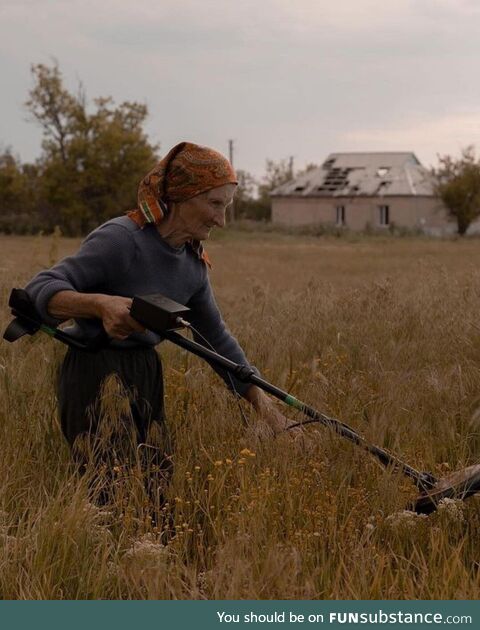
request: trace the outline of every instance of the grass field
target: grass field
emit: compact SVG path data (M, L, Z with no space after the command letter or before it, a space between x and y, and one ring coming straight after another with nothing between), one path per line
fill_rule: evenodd
M417 517L402 510L415 493L413 483L382 468L369 456L325 429L308 428L306 441L265 437L245 404L252 426L244 427L236 402L212 370L199 360L165 343L158 349L164 361L168 421L176 439L175 472L166 509L174 515L177 535L163 547L143 515L141 500L134 492L116 512L103 511L89 504L85 482L76 478L56 420L55 370L65 350L61 344L40 335L0 346L0 441L0 597L17 599L138 598L214 599L332 599L478 599L480 595L480 500L473 498L464 504L447 503L432 517ZM414 466L440 475L480 460L480 240L441 241L418 238L359 238L355 243L344 239L227 233L207 247L214 266L211 277L224 317L249 357L266 378L314 406L354 426L374 442L401 455ZM0 237L1 329L10 321L6 304L11 287L24 285L34 273L76 249L79 241L54 237Z

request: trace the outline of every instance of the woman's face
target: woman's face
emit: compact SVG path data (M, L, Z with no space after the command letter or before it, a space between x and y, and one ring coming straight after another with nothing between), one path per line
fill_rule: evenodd
M199 240L203 240L208 238L213 227L224 227L225 223L226 210L233 200L234 194L237 187L235 184L226 184L198 195L186 201L175 204L176 217L181 227L192 239Z

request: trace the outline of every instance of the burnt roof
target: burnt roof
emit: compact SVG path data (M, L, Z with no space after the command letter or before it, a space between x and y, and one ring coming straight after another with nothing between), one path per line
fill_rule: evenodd
M300 196L304 197L317 196L427 196L434 196L430 172L423 166L412 152L380 152L362 153L331 153L322 165L272 190L271 196Z

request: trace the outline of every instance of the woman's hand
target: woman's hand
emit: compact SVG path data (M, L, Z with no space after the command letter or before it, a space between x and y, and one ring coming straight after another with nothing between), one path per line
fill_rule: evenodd
M103 294L91 294L67 290L56 292L48 303L48 312L52 317L64 320L71 318L94 318L101 319L105 330L109 337L120 340L124 340L134 332L145 332L145 328L130 316L130 310L133 299L119 296L111 296Z
M130 310L132 303L132 299L127 297L100 295L98 302L98 314L102 321L104 329L109 337L119 340L123 340L130 336L133 332L145 332L145 328L130 316Z
M267 423L275 435L283 433L289 434L293 437L299 436L302 432L301 427L295 427L294 429L288 430L288 426L295 424L295 423L291 421L277 409L273 402L272 404L262 409L261 415Z
M272 431L274 435L278 435L282 433L287 433L293 437L297 437L304 434L300 426L290 430L287 430L289 426L295 424L284 415L277 407L274 401L270 398L259 388L252 385L246 393L245 398L252 404L256 411L267 424Z

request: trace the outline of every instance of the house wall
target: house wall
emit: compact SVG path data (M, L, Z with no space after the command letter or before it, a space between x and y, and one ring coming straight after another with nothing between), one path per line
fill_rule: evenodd
M355 230L364 230L369 223L372 228L380 227L380 205L389 205L389 221L398 226L411 228L422 227L428 230L440 230L447 227L446 213L438 199L431 197L377 197L373 198L361 197L354 198L330 197L312 197L308 198L294 197L272 197L272 222L289 226L294 226L323 223L335 225L336 217L336 206L345 206L345 217L346 227Z

